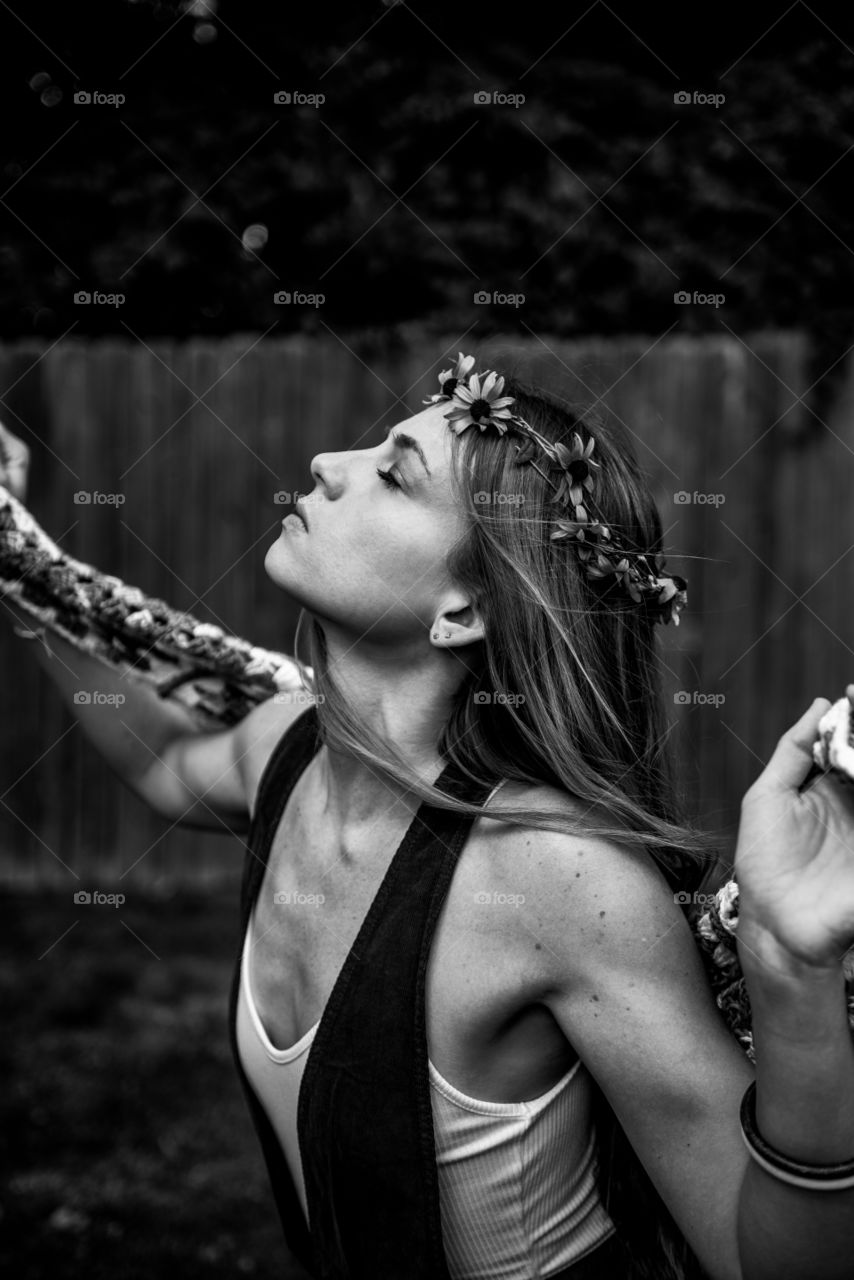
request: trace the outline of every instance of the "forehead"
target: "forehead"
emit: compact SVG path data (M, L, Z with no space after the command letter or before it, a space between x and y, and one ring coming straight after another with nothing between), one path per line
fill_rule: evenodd
M441 468L450 464L453 432L445 417L451 408L450 402L442 402L427 407L408 418L396 423L391 430L407 434L416 439L424 452L432 470Z

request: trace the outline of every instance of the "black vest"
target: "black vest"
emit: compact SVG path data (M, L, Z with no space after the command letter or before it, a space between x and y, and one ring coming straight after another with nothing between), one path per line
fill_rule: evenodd
M236 1016L243 942L274 838L292 788L321 746L316 708L312 706L289 727L272 752L262 776L248 836L241 891L241 929L229 1003L229 1034L234 1059L264 1156L288 1248L318 1280L451 1280L444 1252L428 1067L425 1010L425 976L433 933L460 853L475 819L421 804L397 850L335 982L310 1049L299 1093L297 1127L311 1229L307 1228L294 1181L278 1139L246 1076L237 1051ZM621 1248L613 1237L571 1270L574 1279L619 1278ZM474 785L448 763L435 782L445 792L481 805L495 783Z

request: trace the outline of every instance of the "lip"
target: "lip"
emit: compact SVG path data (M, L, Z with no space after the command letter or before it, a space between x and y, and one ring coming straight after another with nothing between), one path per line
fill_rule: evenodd
M290 514L295 514L302 522L307 532L308 530L308 522L304 507L301 504L301 500L295 504L294 511Z
M307 535L307 528L300 519L296 512L291 512L282 520L281 524L284 531L292 530L299 528L302 534Z

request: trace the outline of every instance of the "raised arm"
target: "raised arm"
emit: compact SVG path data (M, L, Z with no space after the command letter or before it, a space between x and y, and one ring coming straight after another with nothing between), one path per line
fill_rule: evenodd
M237 723L217 731L201 728L199 719L176 697L161 697L151 679L145 679L129 664L117 665L74 645L54 631L41 628L43 639L15 640L20 661L28 661L27 654L35 656L84 732L117 776L156 811L174 822L236 833L247 830L256 775L275 741L306 705L301 695L273 694L253 707ZM0 481L19 502L25 502L29 456L25 446L0 423ZM34 621L12 595L0 596L0 619L33 636ZM149 644L139 645L144 657ZM164 643L158 638L158 651L162 653ZM252 659L262 651L251 649Z
M689 926L661 875L650 860L606 840L582 840L540 831L515 850L511 882L525 893L527 923L548 958L552 983L548 1007L604 1091L644 1167L712 1280L850 1280L854 1250L854 1175L839 1189L824 1190L809 1166L854 1165L854 1053L846 1006L843 958L854 937L854 801L843 784L824 774L801 795L812 761L810 748L827 701L820 698L784 736L768 766L743 800L735 869L740 888L739 953L752 1006L756 1072L751 1067L714 1005ZM739 1121L742 1098L753 1080L756 1088L755 1125L761 1139L775 1150L786 1175L798 1164L807 1166L802 1185L771 1173L749 1154Z
M86 735L120 780L160 815L178 824L238 834L248 830L257 782L273 746L309 704L295 695L275 695L255 707L237 724L220 732L201 731L187 710L172 700L160 698L152 687L85 655L57 636L48 637L48 650L38 641L21 642L24 649L34 653ZM3 601L7 616L19 616ZM89 695L89 701L79 700L80 691Z

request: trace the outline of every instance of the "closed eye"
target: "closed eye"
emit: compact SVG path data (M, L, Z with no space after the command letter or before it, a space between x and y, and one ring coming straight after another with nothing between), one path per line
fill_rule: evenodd
M391 471L385 471L380 468L376 468L376 473L388 487L396 489L402 490L402 486L394 479Z

